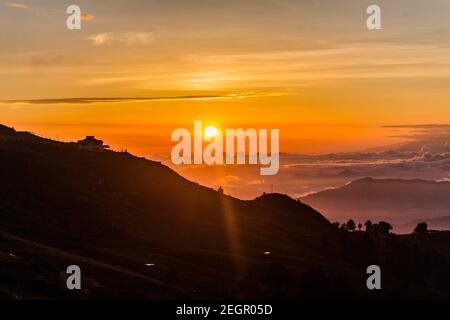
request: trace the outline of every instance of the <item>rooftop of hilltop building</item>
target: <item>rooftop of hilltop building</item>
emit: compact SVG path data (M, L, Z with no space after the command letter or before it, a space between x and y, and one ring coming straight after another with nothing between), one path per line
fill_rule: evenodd
M103 150L109 149L109 145L105 145L103 141L95 138L95 136L86 136L86 138L77 142L78 147L81 149L91 151L105 151Z
M95 138L95 136L86 136L86 138L82 140L80 140L76 143L83 145L91 144L96 145L103 145L103 141Z

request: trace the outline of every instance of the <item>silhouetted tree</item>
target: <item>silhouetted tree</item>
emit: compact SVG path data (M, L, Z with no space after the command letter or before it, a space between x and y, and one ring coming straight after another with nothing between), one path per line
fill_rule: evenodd
M347 230L350 231L354 231L356 227L356 226L355 222L351 219L349 219L347 223Z
M219 195L223 195L224 193L224 191L222 187L220 186L217 191L218 191Z
M378 223L374 223L372 226L372 230L370 230L374 233L380 233L380 228Z
M347 231L347 227L346 223L342 223L344 224L341 224L340 229L346 231Z
M357 227L359 231L362 229L362 224L360 223L358 223Z
M428 226L426 222L420 222L422 223L418 223L414 230L415 233L420 234L424 234L428 232Z
M332 225L338 229L339 229L340 225L340 223L338 222L334 222Z
M365 231L367 232L371 232L372 231L373 225L371 221L372 220L368 220L364 223L365 227Z
M389 234L390 232L393 228L389 223L384 221L380 221L378 224L378 232L384 234Z

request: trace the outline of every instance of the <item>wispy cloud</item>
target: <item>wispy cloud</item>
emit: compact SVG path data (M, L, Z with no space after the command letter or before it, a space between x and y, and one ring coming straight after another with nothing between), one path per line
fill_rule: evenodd
M442 140L446 141L450 141L450 124L409 124L405 125L387 125L383 127L390 129L395 130L399 133L391 136L398 138L398 137L419 140L433 140L438 141Z
M20 9L28 9L29 7L29 5L21 3L15 2L6 2L8 3L4 3L4 5L11 8Z
M105 33L101 33L92 35L86 38L91 41L93 45L98 46L105 45L118 44L130 46L137 45L147 45L151 43L155 38L154 33L150 32L128 32L120 33L109 32Z
M436 129L443 128L450 129L450 124L410 124L406 125L386 125L382 127L387 128L400 128L419 129Z
M86 21L91 20L93 20L95 17L95 15L88 13L84 13L84 11L81 15L81 19Z
M246 92L244 93L232 93L220 95L197 95L175 96L145 97L115 97L93 98L60 98L38 99L10 100L0 100L0 103L15 104L51 105L58 104L84 104L107 103L145 102L160 101L173 101L196 100L232 99L238 99L273 95L277 93L268 93Z

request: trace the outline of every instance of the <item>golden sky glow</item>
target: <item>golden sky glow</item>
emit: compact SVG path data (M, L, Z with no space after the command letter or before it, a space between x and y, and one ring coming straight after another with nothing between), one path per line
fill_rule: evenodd
M358 150L399 141L389 137L393 132L382 125L440 123L450 123L450 1L377 1L382 8L383 30L370 31L365 28L366 10L371 1L348 0L340 1L214 1L77 1L84 13L82 31L70 31L65 28L66 8L71 1L2 2L0 13L0 123L62 140L76 140L87 134L95 134L116 148L126 148L138 154L167 153L170 148L170 132L179 127L191 128L194 120L201 120L221 128L281 128L281 151L290 152L313 153Z

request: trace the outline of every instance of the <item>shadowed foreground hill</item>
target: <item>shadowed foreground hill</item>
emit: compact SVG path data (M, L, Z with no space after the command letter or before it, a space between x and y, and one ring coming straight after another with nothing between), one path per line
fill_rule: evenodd
M352 243L358 243L356 236L340 232L313 208L280 194L264 195L252 201L241 201L188 181L159 163L135 157L126 153L81 151L73 144L61 143L0 127L0 291L0 297L17 298L82 298L111 297L134 298L263 298L282 297L297 298L315 296L363 297L369 294L365 288L365 259L351 257ZM65 268L71 264L79 264L83 272L84 291L70 293L64 286ZM441 289L429 288L431 294L444 297Z

